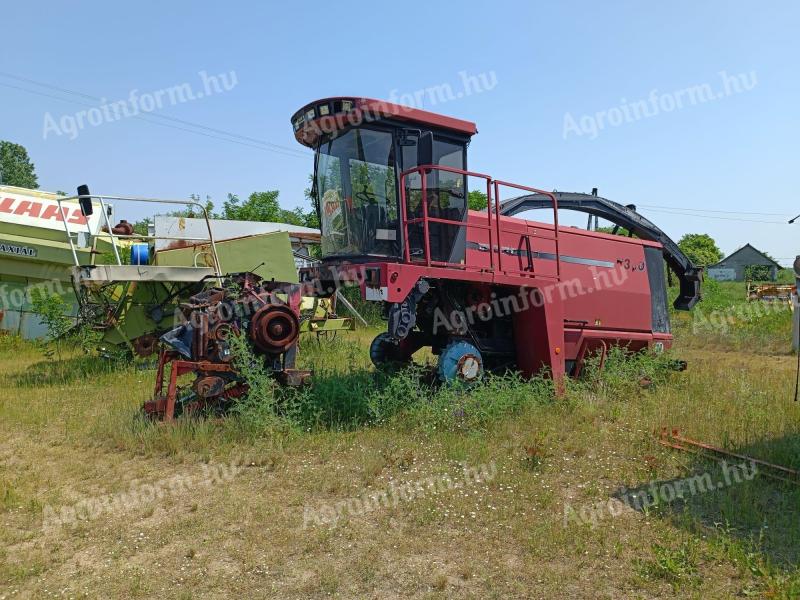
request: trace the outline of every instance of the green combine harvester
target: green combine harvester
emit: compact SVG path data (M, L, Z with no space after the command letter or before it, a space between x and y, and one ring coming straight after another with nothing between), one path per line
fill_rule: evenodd
M167 201L155 199L94 196L77 201L42 192L4 186L0 188L0 328L32 339L45 334L44 328L30 309L30 292L39 286L46 294L58 293L65 299L71 317L103 332L102 345L107 349L127 350L140 357L156 353L161 335L176 326L181 303L229 273L252 273L267 281L298 282L297 268L311 261L308 251L319 239L319 231L282 224L210 220L202 207L190 201ZM153 203L188 206L203 218L156 217L147 235L137 235L125 220L112 227L114 205L123 202ZM314 333L322 337L354 329L354 320L336 315L336 297L324 301L314 298L302 299L301 333ZM82 187L80 193L87 197L89 191ZM352 306L340 297L350 311Z
M97 236L101 228L100 206L96 202L91 217L84 217L77 202L59 202L59 196L53 193L2 185L0 189L0 332L32 339L46 335L46 328L33 311L32 298L37 290L47 295L58 295L63 299L70 317L77 320L79 308L78 301L72 283L72 269L77 261L89 263L112 251L112 245L107 238ZM66 231L75 239L71 245L65 236Z

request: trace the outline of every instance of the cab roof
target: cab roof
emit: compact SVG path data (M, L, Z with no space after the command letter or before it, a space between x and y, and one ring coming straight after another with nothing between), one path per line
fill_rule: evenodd
M329 97L308 104L294 114L291 120L297 141L309 147L314 147L322 135L345 128L388 118L403 121L423 127L444 130L471 137L478 131L475 123L377 99L349 97Z

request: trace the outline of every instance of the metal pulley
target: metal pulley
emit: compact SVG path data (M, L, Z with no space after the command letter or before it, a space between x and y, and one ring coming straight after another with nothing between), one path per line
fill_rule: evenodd
M257 310L250 324L249 331L250 338L256 348L266 353L281 353L286 351L298 337L300 325L296 313L287 306L279 305L266 305Z

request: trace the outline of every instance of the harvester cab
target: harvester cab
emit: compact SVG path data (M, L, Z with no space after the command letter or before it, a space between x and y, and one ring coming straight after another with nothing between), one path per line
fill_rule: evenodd
M517 370L527 377L546 371L559 382L564 374L579 374L588 354L600 353L602 362L610 345L623 345L632 350L662 349L671 345L664 263L683 266L680 308L690 308L699 296L699 275L688 260L671 261L680 250L658 228L639 227L636 237L623 237L558 225L559 198L556 193L503 181L468 169L467 148L477 129L474 123L373 99L340 97L318 100L300 109L291 119L297 141L315 151L313 195L321 223L322 263L301 271L301 280L318 295L330 295L341 283L359 285L364 299L383 303L388 328L373 341L370 353L374 363L409 362L415 351L428 346L438 357L438 376L443 380L477 381L485 370ZM527 221L503 209L519 196L532 199L529 207L552 210L550 222ZM469 210L469 187L474 180L486 199L481 210Z
M463 228L438 222L438 219L463 223L467 216L467 183L465 173L469 139L477 131L473 123L377 101L338 98L315 103L298 112L292 119L298 141L316 150L315 159L314 193L321 221L323 258L364 262L375 258L401 261L404 250L399 181L403 173L420 166L433 164L443 168L427 171L427 204L420 203L421 174L407 174L404 188L418 192L406 205L406 220L422 219L422 210L427 210L431 237L430 252L432 260L459 263L465 260L465 237ZM410 224L410 255L417 258L425 253L422 222Z

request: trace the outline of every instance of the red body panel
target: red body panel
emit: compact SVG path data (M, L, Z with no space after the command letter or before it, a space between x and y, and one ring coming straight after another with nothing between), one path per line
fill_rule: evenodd
M353 276L344 278L359 282L365 288L365 283L358 278L357 271L367 268L381 269L380 287L386 301L401 302L421 277L464 280L516 287L520 286L542 289L547 303L557 296L564 301L564 320L584 323L586 329L652 332L650 290L644 252L646 246L661 248L657 243L611 235L595 233L569 227L559 227L561 267L561 281L556 280L555 243L553 239L553 225L509 217L501 217L500 253L495 243L493 255L497 269L490 271L489 233L486 229L468 228L466 262L459 268L441 266L433 267L412 263L381 262L353 265ZM485 224L487 219L483 213L470 210L469 223ZM522 249L517 256L510 253ZM346 271L344 264L339 271Z
M366 299L402 302L420 279L470 281L519 289L521 294L539 290L543 303L539 310L522 310L514 315L515 339L519 367L526 375L535 372L543 363L556 370L565 360L573 360L612 344L623 344L635 351L657 343L664 347L671 346L672 334L653 332L651 295L645 256L645 247L662 248L658 243L614 235L591 232L571 227L558 227L558 244L560 260L560 280L557 276L555 229L553 225L510 217L500 217L500 244L494 243L490 252L487 213L470 211L468 217L467 249L463 265L428 266L422 261L412 263L378 262L354 265L340 265L337 269L342 279L358 282ZM378 271L379 276L367 283L363 275L368 271Z
M659 244L620 236L596 233L570 227L559 227L559 243L561 275L560 283L556 279L554 225L501 216L500 227L501 235L499 256L495 251L495 261L500 263L500 271L519 278L518 285L524 284L526 279L549 279L551 284L545 286L564 300L564 319L585 322L592 328L629 330L647 332L652 330L650 290L643 249L648 246L661 248ZM469 227L467 235L466 267L470 270L490 267L487 230ZM483 224L487 222L486 214L470 210L469 222Z

